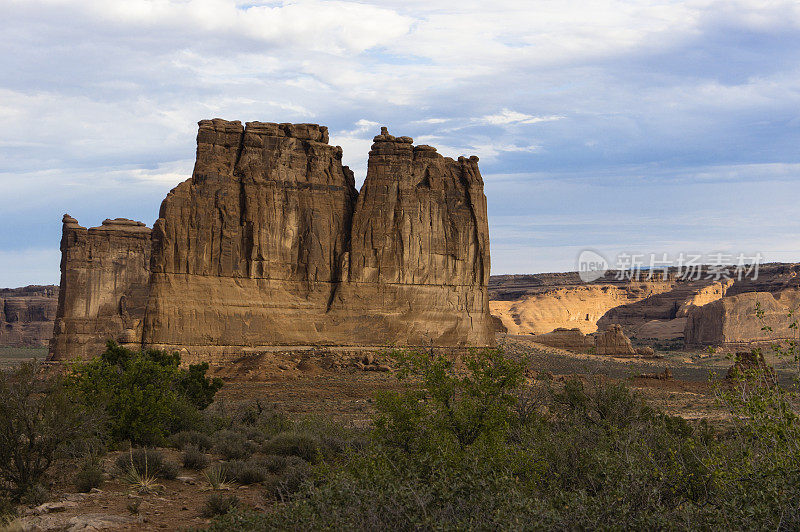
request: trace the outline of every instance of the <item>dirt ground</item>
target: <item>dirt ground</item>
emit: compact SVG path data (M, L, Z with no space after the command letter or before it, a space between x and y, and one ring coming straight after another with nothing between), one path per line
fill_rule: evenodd
M657 358L618 358L573 353L537 344L526 337L502 335L497 340L508 356L523 357L528 361L530 382L548 381L558 383L572 376L616 382L625 381L655 406L688 419L723 419L724 413L715 402L713 377L722 378L732 362L725 354L712 354L701 351L671 351L656 353ZM202 527L210 521L201 516L201 509L210 489L201 472L182 470L176 480L161 482L164 490L158 494L140 495L131 493L128 486L111 474L116 453L112 453L104 458L108 478L99 491L87 494L74 493L71 470L57 464L54 477L56 482L51 494L50 508L29 509L22 521L29 530L172 530ZM353 426L368 426L373 412L372 400L378 390L401 389L407 384L398 381L392 371L365 371L364 365L342 365L325 370L323 361L305 357L280 364L281 370L254 371L254 367L229 367L218 373L225 379L225 385L216 400L233 404L255 400L293 416L323 416ZM232 486L230 490L246 505L258 509L270 504L260 485ZM790 379L792 372L791 364L768 357L784 381ZM671 380L644 378L639 375L662 373L667 367L673 375ZM180 463L180 452L164 448L165 455ZM138 514L131 513L129 506L137 504ZM388 357L379 355L384 363Z

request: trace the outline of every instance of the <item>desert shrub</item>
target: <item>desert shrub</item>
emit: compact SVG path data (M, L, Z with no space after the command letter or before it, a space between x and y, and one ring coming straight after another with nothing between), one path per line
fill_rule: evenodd
M188 444L184 449L182 459L183 467L187 469L196 470L201 470L208 466L209 461L209 457L197 447L192 444Z
M9 498L4 497L0 497L0 530L3 530L3 528L11 523L17 515L17 511L16 506Z
M267 478L265 490L281 501L266 515L240 509L216 520L211 530L346 529L363 530L410 529L797 529L800 525L800 430L795 397L775 385L743 389L729 384L719 394L734 416L732 427L724 429L667 415L647 405L640 396L620 384L578 379L541 385L534 401L521 406L516 364L490 353L475 355L460 373L445 360L405 358L407 374L417 386L399 394L381 394L371 442L364 448L347 452L343 458L311 466L302 460L304 470Z
M278 474L282 472L286 467L289 462L288 457L281 455L267 455L261 459L261 462L267 471L272 474Z
M37 491L46 473L60 449L69 444L76 444L89 435L95 434L100 418L95 409L82 407L74 401L66 391L60 378L40 375L35 364L26 363L14 371L0 372L0 490L17 500L24 496L31 497L31 491Z
M239 500L235 495L218 492L214 492L208 496L204 504L202 511L202 515L205 517L211 517L219 515L223 515L228 513L239 505Z
M210 379L205 376L209 368L208 363L204 362L199 364L190 365L187 370L181 370L177 382L178 387L181 391L183 396L187 398L191 404L202 410L209 406L213 401L216 394L222 386L222 380L218 378ZM176 359L176 366L180 361L179 356L177 353L173 355Z
M223 456L225 459L232 460L244 459L252 455L257 449L257 444L247 438L246 434L233 430L223 430L216 432L213 436L214 446L214 450Z
M227 489L230 478L228 473L226 464L215 464L203 471L203 475L213 490Z
M294 496L305 484L312 476L313 473L312 468L308 462L297 457L289 456L282 470L279 475L270 475L265 480L265 495L269 497L281 500L288 500Z
M262 482L268 477L269 473L265 463L258 459L254 458L246 460L231 460L226 463L226 468L232 480L244 485L248 485Z
M176 353L169 353L153 349L139 352L134 352L109 341L105 352L99 357L87 362L79 362L73 365L69 378L73 394L88 405L102 405L108 414L111 439L116 442L128 440L136 444L152 445L163 442L170 431L191 428L201 420L196 411L207 407L222 384L221 379L208 379L205 375L208 366L204 364L190 366L188 370L179 368L180 356Z
M262 412L257 421L256 425L266 437L270 437L282 432L291 430L293 424L289 418L285 414L271 410Z
M234 431L243 434L246 438L255 442L263 442L278 433L290 430L294 424L285 414L278 412L272 407L264 406L258 400L232 404L222 401L215 402L207 411L207 418L211 432L220 431Z
M287 456L295 456L303 459L311 463L315 463L319 461L321 457L321 442L315 436L306 433L286 432L277 435L271 439L262 447L262 451L266 454L282 455Z
M190 445L202 451L208 451L212 449L213 445L212 439L209 435L196 431L180 431L170 436L170 442L172 446L178 449L184 450Z
M517 398L515 391L523 380L524 364L505 358L499 350L486 350L464 357L467 376L461 376L455 371L452 360L444 356L413 352L396 354L399 370L397 374L400 379L414 377L421 380L421 388L403 392L384 392L377 395L376 406L379 414L376 420L375 437L385 443L408 451L427 448L454 447L462 450L474 444L490 444L503 438L514 413L513 407Z
M24 492L20 498L21 503L26 506L37 506L46 502L50 497L50 492L44 484L40 483L36 483L28 487L28 489Z
M90 457L85 459L76 473L73 482L77 490L84 493L91 491L94 488L99 488L104 479L104 472L100 462L96 457Z
M143 448L137 448L121 454L116 459L115 464L117 469L121 472L126 472L132 469L141 475L150 475L167 480L171 480L176 478L179 471L179 466L173 462L165 459L163 453L155 449Z
M322 458L327 460L334 459L348 451L365 448L369 440L369 432L365 429L356 429L347 427L328 418L317 416L311 416L296 420L293 424L293 430L283 431L288 433L293 432L308 435L317 440Z

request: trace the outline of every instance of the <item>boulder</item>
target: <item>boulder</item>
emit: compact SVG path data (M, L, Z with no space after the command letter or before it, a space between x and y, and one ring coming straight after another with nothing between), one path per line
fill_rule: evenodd
M610 326L607 330L595 336L595 353L599 355L609 355L634 356L637 354L630 341L624 333L621 325L615 324Z

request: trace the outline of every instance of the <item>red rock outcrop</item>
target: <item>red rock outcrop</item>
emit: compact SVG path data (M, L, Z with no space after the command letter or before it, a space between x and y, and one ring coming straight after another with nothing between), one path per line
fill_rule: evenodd
M577 272L524 275L492 276L489 286L491 312L499 318L510 334L543 334L558 328L578 328L586 334L602 330L613 324L621 325L627 335L640 339L679 340L685 338L690 345L716 345L764 340L765 336L761 331L762 323L755 319L754 304L748 299L734 299L741 295L761 292L771 294L789 293L800 288L800 264L761 264L757 276L750 274L741 278L715 280L713 276L705 274L686 280L670 270L665 280L659 275L652 279L628 280L613 271L606 272L605 277L583 284ZM775 317L768 324L778 330L786 327L789 304L780 303L772 311ZM763 303L770 309L776 304L766 298ZM781 339L786 336L785 331L769 336ZM721 331L725 321L726 333Z
M688 313L684 335L686 344L690 346L716 345L727 346L765 343L770 341L797 339L797 330L789 326L795 318L789 316L790 312L800 307L800 290L796 288L788 288L774 293L766 292L748 292L722 298L702 306L691 308ZM757 317L757 307L763 311L763 317Z
M8 289L0 289L0 346L17 347L43 347L48 345L53 332L53 323L57 308L58 286L37 286L33 285L27 287Z
M196 163L192 177L172 190L163 202L153 232L143 329L134 331L143 345L182 350L187 360L208 359L261 346L336 345L375 345L461 346L494 344L493 327L488 309L489 246L485 196L476 158L445 159L429 146L414 146L408 137L394 138L385 129L376 137L369 157L368 173L360 194L356 191L352 172L341 161L341 148L328 145L327 128L311 124L240 123L217 119L200 121ZM94 299L95 285L70 280L87 258L64 259L62 285L83 286L84 298ZM67 345L57 324L54 357L63 359L64 353L81 354L80 344ZM82 325L115 336L118 331L88 313Z
M563 328L557 328L551 332L533 336L532 340L538 343L552 347L569 350L575 352L584 352L588 351L595 346L595 340L593 336L589 335L584 335L579 328L573 328L569 329Z
M61 280L53 338L50 344L51 359L58 360L89 357L100 353L109 339L128 345L141 346L142 327L149 287L150 231L143 223L125 219L105 220L101 226L88 229L80 226L74 218L64 214L61 245Z
M621 325L614 324L605 331L597 335L595 339L596 354L601 355L610 355L633 356L637 354L630 341L625 335Z

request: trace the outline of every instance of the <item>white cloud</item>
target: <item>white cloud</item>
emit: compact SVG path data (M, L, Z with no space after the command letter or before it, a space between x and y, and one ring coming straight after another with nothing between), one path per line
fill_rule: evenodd
M558 115L536 116L522 113L505 108L498 113L490 115L486 115L476 120L487 124L494 125L527 124L532 124L542 122L547 122L560 120L566 117Z
M446 118L427 118L429 119L416 120L411 123L418 124L428 124L432 125L443 124L448 122L452 119Z
M484 139L477 142L461 145L451 145L447 144L447 139L434 135L423 135L414 140L419 144L429 144L437 147L437 151L446 156L454 158L461 156L466 156L477 155L484 163L495 160L504 153L518 152L519 153L532 153L541 150L541 146L537 145L525 145L507 144L488 141Z
M155 28L211 37L226 36L242 37L282 46L298 46L313 50L343 53L357 53L388 42L399 37L408 31L412 20L391 10L360 3L340 1L301 0L280 3L280 5L240 5L230 0L191 0L179 1L157 0L24 0L30 4L49 5L72 11L85 17L90 17L103 24L111 24L124 28Z
M46 229L54 219L52 234L5 237L3 242L41 238L27 245L57 243L60 214L74 209L82 218L128 216L151 222L164 191L190 174L197 120L205 118L322 123L330 127L332 144L342 145L345 161L362 181L372 137L385 124L393 134L411 136L449 156L478 154L488 184L511 183L495 175L536 170L488 199L508 205L518 198L520 182L546 187L540 176L557 175L563 180L600 182L605 203L637 183L648 202L663 202L661 215L668 217L666 200L646 191L662 182L707 184L738 190L749 181L790 183L798 177L796 147L800 139L800 51L800 5L792 1L730 0L536 0L375 0L368 2L309 0L5 0L0 21L0 69L9 74L0 81L0 190L11 199L0 213L0 226L11 227L25 212L35 212ZM769 227L768 209L760 209L750 221L754 227ZM723 202L705 206L713 216L728 219ZM697 201L686 191L668 199L681 206ZM596 197L579 196L576 209L598 202ZM616 179L621 168L636 178Z

